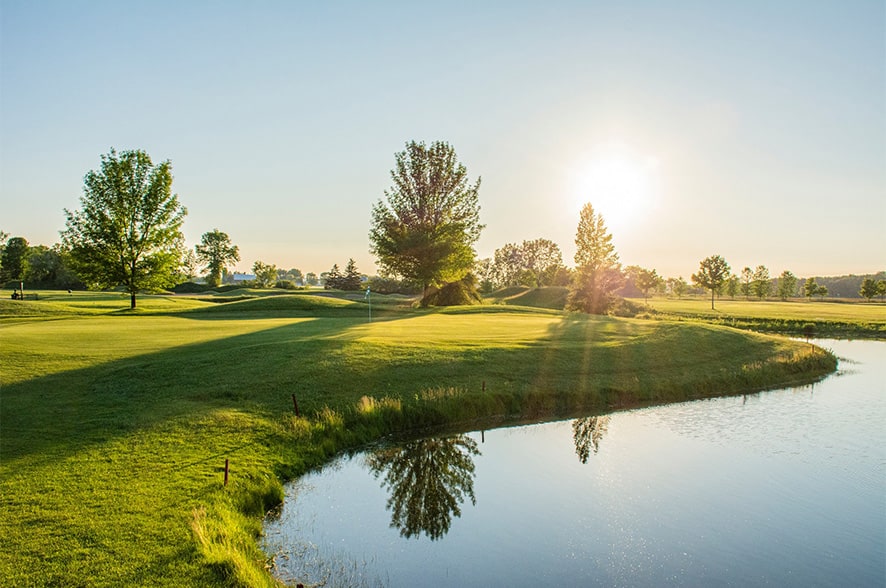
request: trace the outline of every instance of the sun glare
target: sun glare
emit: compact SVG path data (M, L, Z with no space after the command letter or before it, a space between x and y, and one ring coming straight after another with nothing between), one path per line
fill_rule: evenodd
M577 168L574 190L577 208L589 202L602 217L610 231L628 230L642 222L656 206L659 196L658 163L656 159L651 157L640 157L622 150L608 150L604 152L596 152Z

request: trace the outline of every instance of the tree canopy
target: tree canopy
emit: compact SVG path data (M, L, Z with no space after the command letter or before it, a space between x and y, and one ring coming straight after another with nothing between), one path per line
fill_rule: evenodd
M717 291L726 281L730 275L730 267L724 258L719 255L713 255L701 261L700 264L699 272L690 276L694 283L703 288L711 290L711 304L713 310L714 308L714 298Z
M204 269L208 272L207 283L214 287L221 283L225 268L228 264L235 263L240 260L239 250L237 246L232 244L230 237L224 232L215 229L205 233L201 237L201 242L195 248L199 261L205 265Z
M170 161L154 165L146 152L139 150L129 150L118 153L112 149L109 154L101 156L101 169L89 171L84 178L84 192L80 199L81 209L73 212L65 209L66 228L62 233L63 245L70 254L71 263L78 275L90 286L105 288L123 286L130 295L131 309L136 307L136 293L172 286L180 263L183 238L181 227L187 212L172 192L172 175Z
M484 226L479 221L479 177L473 185L469 183L465 166L458 161L454 148L445 142L435 141L429 146L413 141L406 144L406 150L395 154L395 166L391 173L393 186L384 192L386 201L379 200L373 207L370 235L371 249L383 271L421 285L426 296L430 286L437 286L462 279L472 268L475 257L474 246Z
M29 251L29 243L24 237L13 237L8 240L0 253L0 282L4 283L13 280L20 280L24 279L27 258Z
M615 301L614 293L624 282L618 256L612 243L612 237L605 225L603 217L595 212L592 204L588 203L582 207L575 240L577 248L574 258L576 268L567 303L567 308L593 314L605 314Z

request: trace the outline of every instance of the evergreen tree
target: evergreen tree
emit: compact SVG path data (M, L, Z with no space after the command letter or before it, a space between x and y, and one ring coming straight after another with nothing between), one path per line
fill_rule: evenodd
M567 302L567 309L594 314L605 314L612 306L616 300L614 293L624 282L618 257L602 216L596 213L591 204L587 202L581 210L575 241L577 248L574 258L576 267Z

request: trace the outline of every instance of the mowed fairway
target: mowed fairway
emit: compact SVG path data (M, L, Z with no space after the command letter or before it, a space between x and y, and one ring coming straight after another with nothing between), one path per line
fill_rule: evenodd
M709 325L592 317L504 306L421 311L379 304L375 321L369 324L365 304L294 294L220 304L166 298L142 301L139 313L78 309L76 301L2 303L0 328L0 577L5 585L119 586L124 585L196 586L270 583L254 538L268 497L279 496L280 475L295 475L352 443L421 423L452 426L478 419L536 419L637 404L741 392L814 379L834 369L834 359L806 344ZM369 423L362 396L386 401L399 418ZM230 483L223 486L225 459L230 462ZM304 418L294 419L293 393ZM439 410L433 406L438 395L449 405ZM363 438L348 432L364 426Z

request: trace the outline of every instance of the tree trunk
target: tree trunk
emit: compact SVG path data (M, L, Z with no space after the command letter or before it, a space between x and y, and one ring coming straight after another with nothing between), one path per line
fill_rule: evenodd
M136 296L135 291L131 292L131 310L134 310L136 307Z
M713 288L712 289L712 293L711 302L712 310L714 310L714 296L715 292Z

